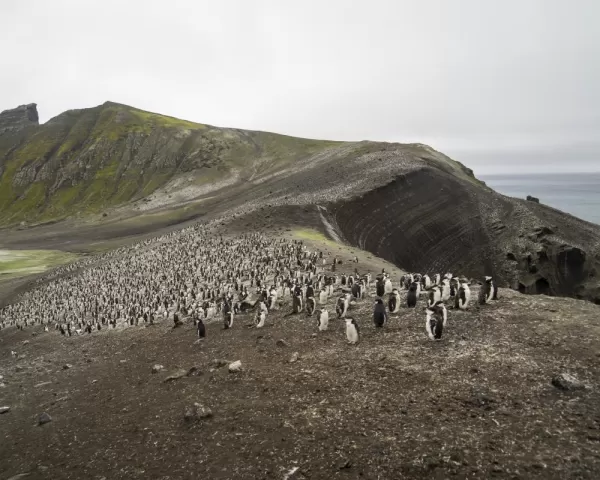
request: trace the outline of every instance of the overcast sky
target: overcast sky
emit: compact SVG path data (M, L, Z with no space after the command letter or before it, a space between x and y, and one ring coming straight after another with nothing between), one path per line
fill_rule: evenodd
M318 0L161 1L61 0L1 0L0 5L0 110L35 101L43 122L67 109L90 107L110 100L202 123L276 132L305 137L345 140L377 140L427 143L465 163L479 173L517 170L600 170L600 0Z

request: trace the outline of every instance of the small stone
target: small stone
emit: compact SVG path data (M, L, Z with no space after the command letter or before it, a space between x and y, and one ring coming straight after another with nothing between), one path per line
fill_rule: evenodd
M196 402L192 405L187 407L184 414L184 420L188 422L197 421L201 419L207 419L212 417L213 413L211 409L200 404Z
M285 341L286 340L280 339L278 341L277 339L276 345L280 347L286 347L290 345Z
M2 414L6 413L10 411L10 407L8 406L2 406L4 407L0 407L0 414Z
M27 345L31 342L29 340L25 340L24 342L23 340L23 345Z
M37 388L51 384L53 383L50 381L45 381L47 382L42 382L35 385L34 384L34 388Z
M299 357L299 353L298 352L294 352L291 357L289 361L290 363L294 363L294 362L298 361Z
M352 467L352 465L350 461L348 460L344 460L338 465L338 469L342 470L343 469L348 469Z
M187 376L198 376L202 375L202 372L199 367L193 366L188 371Z
M125 359L121 359L120 362L122 364L126 363L126 360Z
M586 389L585 384L570 374L563 373L552 378L552 385L559 389L567 391Z
M229 360L219 359L215 359L211 362L211 366L218 368L228 365L228 364L232 362L227 361Z
M242 364L240 360L239 360L229 364L228 369L230 373L234 373L238 372L242 370Z
M165 378L164 382L168 382L182 378L187 376L188 371L184 369L178 369L172 373L166 378Z
M91 363L94 361L92 360L94 359L88 358L86 359L86 363Z
M44 412L39 416L38 421L38 425L42 425L48 423L52 421L52 419L48 413Z
M66 370L72 368L72 365L70 364L66 364L62 366L63 370Z
M164 366L159 364L155 364L152 368L152 370L151 370L153 374L157 373L163 370L164 370L165 367Z
M42 465L40 465L37 467L39 471L47 471L49 467Z

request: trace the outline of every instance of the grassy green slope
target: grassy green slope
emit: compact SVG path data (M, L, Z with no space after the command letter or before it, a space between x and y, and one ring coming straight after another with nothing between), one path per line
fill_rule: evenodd
M108 207L145 197L178 175L192 171L198 185L213 182L229 176L233 169L241 171L247 178L279 168L336 143L303 139L262 132L248 132L231 129L222 129L143 111L123 105L108 102L95 108L68 111L40 126L29 130L28 137L15 148L4 137L0 147L0 225L9 225L21 222L36 223L63 218L75 214L97 213Z

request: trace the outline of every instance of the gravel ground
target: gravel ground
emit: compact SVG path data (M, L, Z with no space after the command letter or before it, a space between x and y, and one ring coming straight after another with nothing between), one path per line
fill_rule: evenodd
M499 302L465 312L449 311L449 325L441 342L431 342L425 335L423 300L415 311L403 307L380 332L371 323L372 295L350 307L361 328L361 340L355 347L346 343L343 322L334 318L334 297L329 301L330 331L317 333L316 318L293 314L288 300L269 314L266 328L254 329L251 315L237 317L233 329L223 332L220 322L207 325L207 339L196 344L194 327L189 324L174 330L167 324L67 338L53 332L7 330L0 332L0 407L9 406L11 411L0 415L0 479L27 472L30 479L230 479L297 479L504 478L541 479L600 478L600 346L600 307L587 302L547 297L533 297L502 289ZM581 388L563 390L552 385L552 378L566 372L582 382ZM340 271L354 271L349 247L338 252L344 262ZM359 270L369 265L380 271L382 261L362 255ZM243 370L231 374L226 364L240 359ZM47 412L53 421L38 426L41 413ZM158 363L166 368L153 375L152 368ZM172 373L182 378L165 381Z

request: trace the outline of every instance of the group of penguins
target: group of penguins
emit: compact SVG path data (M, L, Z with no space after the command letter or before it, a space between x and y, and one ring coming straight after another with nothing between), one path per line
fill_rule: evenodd
M315 282L307 278L303 284L299 278L294 284L288 281L282 286L273 285L269 288L257 289L258 298L253 305L245 300L234 302L232 297L223 298L224 329L229 329L233 327L234 316L249 309L255 309L254 326L261 329L265 326L268 314L279 307L278 299L292 296L292 314L298 314L304 311L310 316L316 315L318 331L327 331L329 326L329 313L325 305L334 293L336 286L346 291L336 299L336 317L345 321L347 342L351 344L359 343L360 327L355 318L348 316L351 303L363 299L372 282L372 274L360 275L356 270L354 275L319 275ZM425 322L426 333L431 340L440 340L448 320L448 311L444 303L453 298L454 309L467 310L471 299L470 282L464 277L454 277L450 272L444 275L436 274L431 276L412 273L401 276L400 288L406 290L406 307L415 309L422 292L426 293ZM399 289L393 287L389 274L384 270L375 278L376 298L373 313L373 321L376 328L382 328L388 320L388 315L400 312L401 296ZM498 288L492 277L485 276L479 291L478 303L483 305L498 299ZM198 338L203 339L206 335L206 328L202 319L195 317L193 322L197 326ZM383 299L387 295L387 310Z
M403 275L398 289L394 287L388 273L383 270L374 280L370 273L360 275L356 268L353 274L336 274L337 256L332 259L320 250L310 251L302 241L253 233L230 237L217 234L219 220L210 222L200 222L184 229L148 239L103 255L94 256L52 271L31 290L21 295L16 302L0 309L0 329L12 326L21 329L40 324L47 331L53 327L64 335L87 334L107 328L120 328L151 325L164 320L172 320L175 327L192 320L201 339L206 336L206 322L223 315L224 329L232 328L235 315L253 311L256 328L264 328L270 311L280 309L283 300L291 299L292 313L306 312L310 316L316 315L318 330L328 330L329 321L328 302L341 290L343 294L335 299L335 308L338 318L345 320L347 340L351 343L358 343L359 327L355 319L348 315L352 301L363 299L374 281L377 298L373 313L373 320L377 328L383 327L389 315L398 312L402 302L400 290L406 290L406 307L415 308L422 294L427 294L426 325L429 338L441 339L448 315L445 304L452 298L456 309L467 309L471 298L469 283L465 277L412 274ZM486 277L480 290L480 304L497 298L497 288L491 277Z

